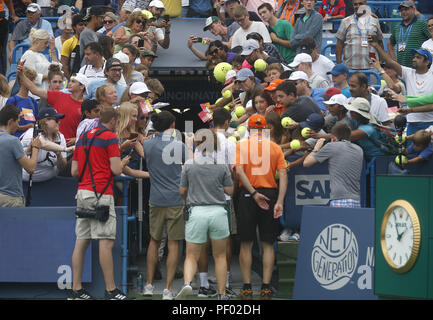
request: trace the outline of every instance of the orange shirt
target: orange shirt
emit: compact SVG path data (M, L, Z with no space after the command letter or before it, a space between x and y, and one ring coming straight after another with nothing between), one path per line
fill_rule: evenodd
M281 14L280 19L287 20L294 26L295 22L295 14L298 9L300 6L301 0L297 0L292 4L288 2L291 0L287 0L287 3ZM283 4L285 0L278 0L277 3L277 8L279 8Z
M277 104L275 107L275 112L279 114L279 116L283 116L281 115L286 111L287 107L282 106L281 104Z
M236 146L236 157L234 167L242 166L245 173L252 186L255 188L277 188L275 177L275 172L280 169L286 168L286 165L283 153L279 145L265 138L260 134L252 134L249 139L239 142Z

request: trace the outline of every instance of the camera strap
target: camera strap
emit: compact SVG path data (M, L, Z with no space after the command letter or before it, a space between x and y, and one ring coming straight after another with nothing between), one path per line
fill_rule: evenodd
M111 183L112 177L111 175L110 179L107 184L104 188L99 197L97 193L96 186L93 175L89 159L90 159L90 149L93 143L95 138L101 134L106 131L108 131L109 130L105 128L101 128L97 131L96 131L94 135L90 141L87 145L88 140L87 136L90 130L84 133L82 138L84 151L85 151L86 157L85 163L82 171L79 178L80 183L82 179L87 166L89 167L89 171L92 182L92 187L95 193L98 202L100 201L99 200L103 195Z

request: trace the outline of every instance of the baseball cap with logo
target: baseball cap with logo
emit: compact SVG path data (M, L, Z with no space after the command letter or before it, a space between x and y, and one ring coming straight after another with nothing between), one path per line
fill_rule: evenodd
M288 79L293 81L302 80L309 81L308 75L305 72L301 71L296 71L292 73Z
M298 64L305 63L312 63L312 58L309 54L305 53L300 53L296 55L292 63L288 65L291 68L295 68L300 65Z
M266 128L266 118L259 114L255 114L251 116L248 121L248 126L251 128Z
M349 69L343 64L336 64L331 70L327 72L327 74L338 75L343 74L347 74L349 73Z
M255 40L254 39L244 40L242 47L243 51L242 50L241 55L246 56L250 55L253 51L260 48L260 47L259 43Z
M284 79L275 79L263 90L268 91L275 91L279 84L280 84L286 80Z
M412 55L416 55L414 54L417 53L423 56L429 61L429 65L433 64L432 63L433 57L429 50L423 49L412 49L411 51Z
M54 108L46 107L39 111L39 113L37 119L40 120L46 118L52 118L61 119L65 118L65 114L63 114L57 113L57 112Z
M113 57L109 59L106 62L105 66L105 70L108 71L111 67L115 66L119 66L120 68L121 64L121 61L118 59Z
M134 7L128 3L126 1L121 8L122 10L132 13L134 9Z
M28 5L26 9L26 11L34 12L39 11L39 12L41 11L41 7L37 4L36 3L32 3Z
M216 16L210 16L212 17L208 17L205 22L205 27L204 25L203 31L207 31L214 22L220 21L220 19Z
M149 3L148 7L155 7L161 9L165 9L163 2L159 0L154 0Z
M225 85L229 83L234 79L235 79L236 75L236 71L232 69L233 70L229 70L226 75L225 80L224 86Z
M327 105L332 105L337 104L343 106L346 104L347 104L347 97L342 94L336 94L334 95L327 101L322 102Z
M121 51L120 51L114 55L113 54L113 58L115 58L119 60L122 64L129 64L129 56Z
M335 87L331 87L327 89L323 95L323 98L326 100L328 100L333 96L337 94L341 94L342 93L340 89Z
M324 118L321 114L317 113L312 113L307 117L305 121L299 123L302 128L309 128L313 130L322 129L325 121Z
M152 56L156 58L158 56L151 50L145 49L147 50L143 50L141 53L141 57Z

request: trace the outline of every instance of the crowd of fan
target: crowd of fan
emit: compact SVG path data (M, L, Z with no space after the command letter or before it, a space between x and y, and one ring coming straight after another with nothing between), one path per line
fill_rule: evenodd
M197 58L206 62L210 81L220 83L222 97L208 107L214 115L214 126L224 133L216 135L230 150L231 164L238 168L238 157L243 141L255 136L249 129L269 129L268 139L281 148L272 155L278 158L276 182L282 179L285 172L296 166L309 166L329 159L331 178L331 205L360 207L360 171L363 159L369 161L378 155L393 154L383 139L383 128L394 128L393 118L399 113L407 116L406 138L408 142L404 152L410 155L407 164L427 160L433 152L430 134L433 130L433 73L431 68L433 48L433 11L428 4L417 9L412 1L404 1L398 6L403 22L393 27L386 51L380 22L364 0L323 0L317 12L315 0L248 1L230 0L210 2L190 0L182 4L182 17L206 17L202 31L210 31L217 39L184 35L189 49ZM158 131L172 128L173 119L164 112L158 119L158 100L164 93L163 83L149 74L158 51L169 49L172 23L163 2L126 0L121 6L116 1L100 1L102 6L79 0L59 21L58 28L54 33L50 23L42 18L42 12L55 14L58 4L72 5L71 1L51 1L50 6L42 7L36 3L13 5L11 1L0 1L8 9L11 19L16 25L9 38L3 39L3 53L7 42L10 56L3 54L1 58L17 66L17 78L8 83L6 77L0 76L0 104L2 135L7 132L20 139L23 149L32 155L19 162L23 180L46 181L58 175L70 176L73 152L82 135L99 126L101 110L115 107L117 120L115 128L124 174L136 178L148 178L161 173L146 161L154 156L149 151L149 143ZM167 269L171 270L164 295L167 299L174 298L172 282L176 269L169 263L177 262L170 231L161 229L148 249L148 280L143 294L153 295L152 280L158 271L157 250L162 238L168 237ZM274 258L267 245L275 240L272 235L264 249L262 299L269 299L271 295L269 284ZM22 187L8 185L0 187L1 206L24 205ZM336 64L321 53L324 33L337 39L335 50ZM248 190L261 209L265 197L248 175L240 177L242 185L257 188ZM199 294L206 296L216 294L209 285L206 271L199 264L201 282ZM299 240L299 230L283 230L279 240ZM29 45L18 61L12 61L14 49L19 44ZM230 271L224 285L217 289L222 298L230 294ZM251 286L246 276L241 298L252 298ZM1 162L2 181L9 180L11 174ZM191 196L185 182L187 173L182 173L183 196ZM275 217L279 217L281 198L273 195L275 201ZM181 291L181 296L190 293L191 276ZM225 181L222 189L230 200L229 184ZM12 105L19 109L19 119L13 119ZM247 246L240 250L244 260L250 250ZM25 153L14 149L15 159L20 159ZM207 45L204 53L196 47L197 43ZM367 76L372 72L380 76L378 81ZM286 160L281 172L280 151ZM190 179L199 184L196 172ZM339 152L345 157L332 161ZM349 163L359 169L346 170ZM20 22L16 15L27 17ZM231 269L227 253L227 270ZM34 139L36 129L41 137ZM180 177L180 172L173 171L173 175ZM19 121L12 127L10 120ZM249 205L239 200L238 205Z

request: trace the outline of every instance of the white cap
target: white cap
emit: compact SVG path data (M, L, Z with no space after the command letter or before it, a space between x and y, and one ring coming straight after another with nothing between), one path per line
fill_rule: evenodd
M165 9L163 2L159 0L154 0L150 2L148 7L157 7L155 8Z
M132 11L132 13L139 12L141 12L143 10L139 8L134 8Z
M232 78L236 77L236 71L232 69L233 70L229 70L226 75L225 80L226 82Z
M328 105L332 105L337 104L343 106L346 104L347 104L347 99L345 95L341 94L337 94L333 96L327 101L323 101L324 104Z
M32 3L28 5L26 9L26 11L34 12L39 11L41 11L41 7L36 3Z
M114 55L113 54L113 58L117 58L122 64L129 64L129 56L121 51L120 51Z
M296 55L292 63L290 64L289 65L290 68L296 68L299 64L304 63L308 63L308 62L312 63L312 58L309 54L305 53L301 53Z
M129 93L132 94L137 94L137 95L145 93L151 92L148 88L146 84L142 82L135 82L130 86Z
M294 80L292 81L301 80L309 81L308 75L305 72L301 71L296 71L292 73L291 72L290 78L289 76L288 80Z
M87 87L89 83L87 76L83 75L85 74L78 73L73 76L71 76L71 80L75 80L84 85L86 90L86 94L88 95L88 92Z
M250 55L253 51L260 48L260 46L257 40L253 39L249 39L244 41L242 46L243 52L242 50L241 55L245 55L246 56Z

